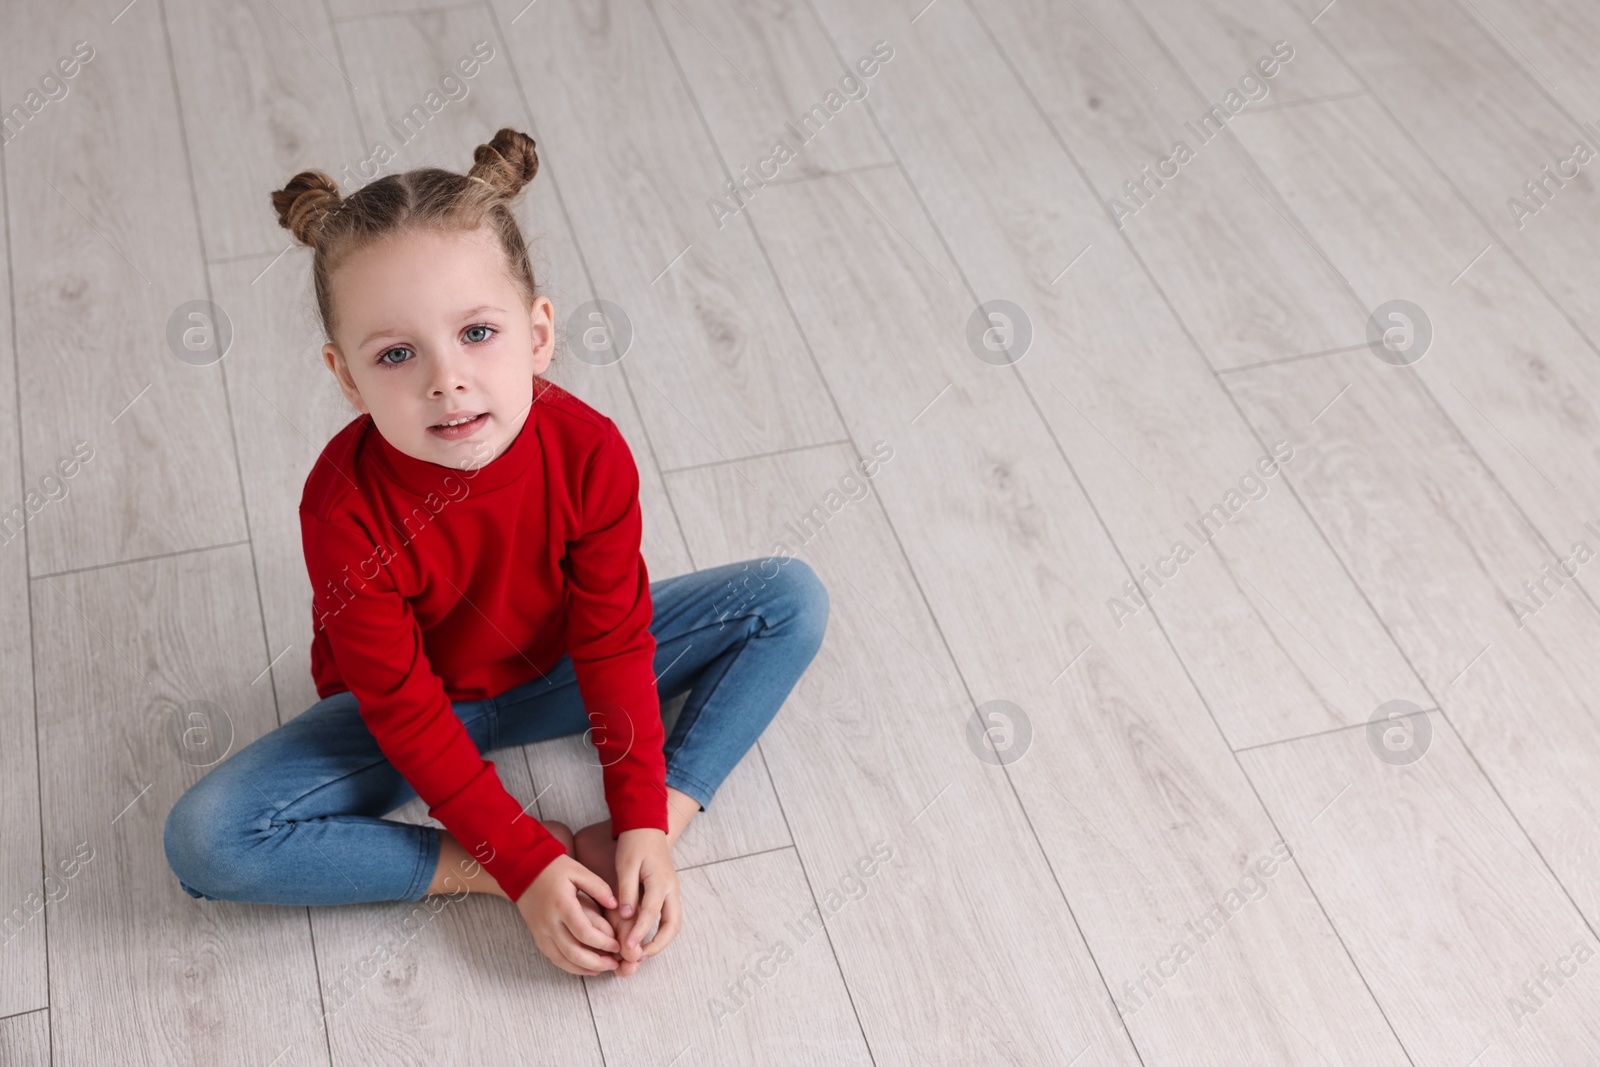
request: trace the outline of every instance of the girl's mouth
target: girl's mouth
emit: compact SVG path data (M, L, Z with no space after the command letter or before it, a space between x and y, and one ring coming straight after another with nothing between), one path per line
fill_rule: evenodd
M435 425L428 428L428 433L447 440L454 440L463 438L473 435L485 424L489 414L485 412L477 415L465 422L454 425Z

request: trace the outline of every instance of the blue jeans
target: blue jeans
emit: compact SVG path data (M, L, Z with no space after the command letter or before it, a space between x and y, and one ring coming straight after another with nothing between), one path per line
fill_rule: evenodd
M381 818L417 796L384 755L360 716L356 698L344 692L329 696L221 762L180 797L165 823L164 852L183 889L195 898L289 905L324 905L424 898L441 855L439 829ZM829 609L827 589L804 560L768 556L651 582L658 696L663 701L689 693L674 727L665 739L666 783L696 799L702 808L773 718L821 645ZM452 702L453 709L483 753L586 731L589 726L570 657L564 655L546 674L486 699Z

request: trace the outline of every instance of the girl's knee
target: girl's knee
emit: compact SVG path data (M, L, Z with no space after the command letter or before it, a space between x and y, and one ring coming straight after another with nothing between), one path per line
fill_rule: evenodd
M810 634L819 647L826 628L830 607L830 600L827 588L815 571L806 561L797 557L791 557L782 566L775 581L779 583L775 597L787 609L788 625Z
M228 871L235 868L228 861L231 849L237 849L243 840L244 831L231 809L225 792L211 775L189 788L170 810L164 825L163 848L170 868L188 895L210 899L233 899L239 887L230 885Z

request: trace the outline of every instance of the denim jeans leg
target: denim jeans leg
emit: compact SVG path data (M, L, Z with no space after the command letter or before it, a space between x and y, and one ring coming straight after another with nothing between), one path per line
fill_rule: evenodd
M828 615L828 592L811 567L801 559L752 559L651 582L658 701L666 702L684 693L689 694L664 746L667 784L693 797L702 809L769 724L820 647ZM570 658L564 655L546 674L496 696L501 744L521 745L582 732L589 727Z
M163 839L167 859L185 892L196 898L287 905L319 905L423 899L437 865L441 841L438 829L381 818L416 797L415 791L387 760L362 719L355 696L346 692L332 695L222 761L181 796L167 818ZM457 702L452 706L481 750L492 747L494 720L489 700Z

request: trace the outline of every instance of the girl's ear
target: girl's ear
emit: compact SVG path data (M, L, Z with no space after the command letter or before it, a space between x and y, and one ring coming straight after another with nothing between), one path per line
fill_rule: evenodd
M342 353L336 344L330 342L324 345L322 352L325 364L335 377L347 399L358 412L365 414L367 409L354 382Z
M534 374L543 374L549 365L554 352L554 339L553 306L548 297L542 295L535 298L530 308L530 334L533 344Z

